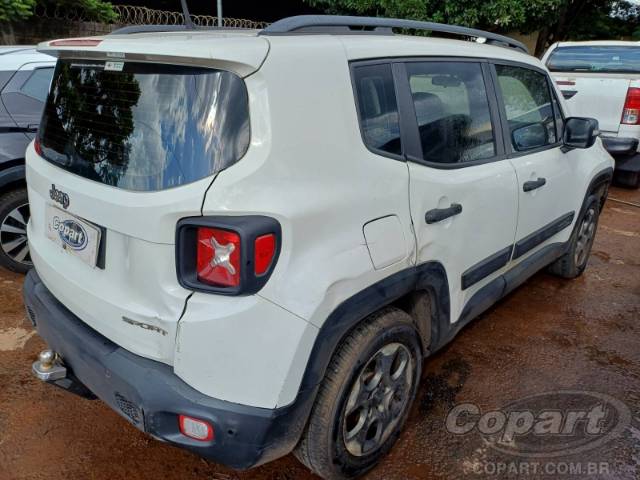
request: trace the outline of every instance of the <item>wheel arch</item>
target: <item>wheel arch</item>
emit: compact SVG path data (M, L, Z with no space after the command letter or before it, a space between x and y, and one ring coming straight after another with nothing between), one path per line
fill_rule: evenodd
M24 160L16 160L0 165L0 194L18 188L22 188L26 187L25 169Z
M449 322L450 303L448 282L445 268L441 263L433 261L403 270L373 284L344 301L329 315L319 331L310 355L300 387L301 391L316 387L323 379L331 358L341 343L353 329L370 315L387 306L394 306L411 315L422 341L422 346L425 353L433 351L433 347L446 333ZM429 308L429 317L416 318L416 314L425 314Z

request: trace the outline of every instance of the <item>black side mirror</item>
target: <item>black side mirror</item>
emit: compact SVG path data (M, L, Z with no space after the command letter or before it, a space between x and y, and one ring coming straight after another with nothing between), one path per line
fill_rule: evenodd
M512 133L512 141L514 148L518 151L525 151L545 146L548 142L548 131L544 124L540 123L533 123L516 129Z
M577 148L584 149L589 148L595 143L596 139L600 134L598 121L592 118L570 117L565 120L565 126L563 136L563 142L565 147L570 149Z

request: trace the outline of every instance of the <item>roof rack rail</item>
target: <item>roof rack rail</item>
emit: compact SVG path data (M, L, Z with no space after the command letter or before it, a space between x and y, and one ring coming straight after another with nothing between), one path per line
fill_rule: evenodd
M485 39L485 43L495 45L513 48L528 53L528 49L523 43L509 37L481 30L454 25L449 25L437 23L420 21L388 18L348 16L320 15L301 15L286 18L279 20L260 31L258 35L283 35L301 33L317 34L326 33L341 33L346 32L354 34L360 33L369 34L393 34L392 29L396 28L429 31L449 34L478 39Z

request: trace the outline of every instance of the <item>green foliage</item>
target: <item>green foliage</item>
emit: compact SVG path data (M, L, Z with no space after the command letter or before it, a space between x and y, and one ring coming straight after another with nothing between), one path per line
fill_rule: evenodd
M640 40L640 5L631 3L627 1L617 1L612 4L610 10L604 9L591 9L583 13L574 23L568 34L571 39L578 40L609 39L616 39L629 37L636 40Z
M303 0L316 8L324 9L327 13L393 17L462 25L500 32L519 31L525 33L540 31L535 51L535 55L541 55L550 43L567 39L606 39L628 37L640 40L640 7L626 0Z
M468 0L464 1L456 0L304 0L312 6L323 9L330 13L336 13L406 18L477 27L492 30L530 30L554 15L559 9L564 0Z
M0 0L0 21L7 22L5 21L21 20L30 17L36 4L36 0Z
M107 23L115 20L117 16L113 8L111 3L100 0L37 0L41 3L55 6L56 7L82 11L85 19L89 20L107 22Z
M84 18L88 20L107 22L116 20L116 14L111 4L101 0L0 0L0 21L16 21L25 20L32 16L36 7L48 10L65 9L81 12Z

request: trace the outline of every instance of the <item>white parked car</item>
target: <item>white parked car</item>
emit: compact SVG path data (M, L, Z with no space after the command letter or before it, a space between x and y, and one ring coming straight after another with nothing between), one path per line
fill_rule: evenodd
M640 42L620 41L589 41L587 42L567 42L557 43L550 47L543 57L543 61L551 72L567 101L569 109L572 115L595 117L599 121L605 148L616 157L616 179L627 186L640 187Z
M392 19L301 16L278 21L262 31L128 29L105 37L51 41L38 48L59 58L38 137L27 151L27 176L32 212L28 233L35 268L27 277L23 291L28 315L49 347L32 367L38 378L75 391L92 392L138 428L154 437L235 468L250 468L294 451L304 464L324 478L354 477L372 468L397 440L418 388L423 360L451 340L462 327L543 267L567 279L585 270L614 163L601 144L595 119L567 117L562 98L544 66L513 39L465 28ZM483 38L485 44L444 38L393 35L395 26Z

